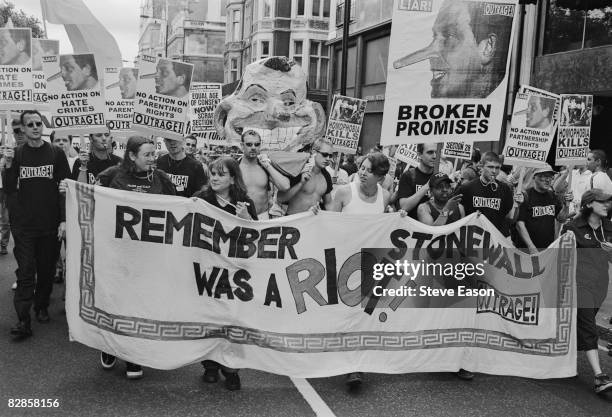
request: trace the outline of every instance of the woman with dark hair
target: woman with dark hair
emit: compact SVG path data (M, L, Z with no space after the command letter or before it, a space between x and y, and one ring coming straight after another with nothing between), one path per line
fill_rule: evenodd
M248 220L258 220L254 202L247 195L247 191L238 162L230 157L224 156L217 159L210 164L210 183L208 188L195 193L194 197L202 199L216 207L238 217ZM211 360L203 360L202 364L205 370L203 380L208 383L216 383L219 378L219 369L225 378L225 385L228 390L239 390L241 386L237 369L229 368Z
M130 191L153 194L176 195L175 187L168 176L162 171L154 168L155 158L155 143L151 140L141 136L131 136L127 141L124 159L117 169L116 173L109 186L111 188ZM140 379L143 375L142 366L135 364L126 361L126 375L128 379ZM108 370L113 368L116 362L116 357L101 351L101 363L104 369Z
M580 215L564 226L562 234L570 230L575 234L577 251L576 284L578 305L577 306L577 349L586 352L587 359L595 375L594 389L597 394L612 390L612 379L601 370L598 352L598 331L595 319L597 313L607 295L609 278L608 273L609 264L612 260L612 223L607 219L608 209L608 204L612 199L612 195L604 193L602 189L592 189L585 192L582 197Z

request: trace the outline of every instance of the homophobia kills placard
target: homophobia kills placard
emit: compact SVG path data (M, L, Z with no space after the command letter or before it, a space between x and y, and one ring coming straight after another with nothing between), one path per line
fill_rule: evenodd
M216 132L214 124L214 113L217 106L221 100L222 96L221 84L217 83L209 83L197 82L192 84L190 92L190 132L197 135L206 132Z
M593 95L586 95L569 94L565 95L561 95L561 112L557 142L555 165L583 165L588 155L589 149L593 102Z
M48 100L51 116L51 122L54 129L63 134L79 134L86 135L90 133L102 133L107 131L104 114L105 110L105 105L100 83L98 70L95 64L94 54L72 54L68 55L43 55L43 69L47 83Z
M125 132L130 131L134 108L134 102L138 77L138 69L126 67L122 68L112 67L107 67L105 70L104 80L105 86L105 114L107 125L112 132Z
M455 371L462 368L477 372L539 378L565 378L576 374L575 267L576 250L573 234L566 234L539 254L527 254L511 247L491 222L475 213L452 224L432 227L395 213L368 215L322 212L317 215L307 212L263 222L240 219L201 200L123 191L68 181L66 310L71 339L141 365L170 370L208 358L234 368L250 368L297 377L322 377L360 371L386 373ZM459 258L445 258L454 252Z
M508 130L506 141L503 151L505 163L510 165L535 167L545 165L553 140L554 130L557 124L555 117L557 113L559 98L528 93L517 93L510 126Z
M0 110L22 110L28 107L32 104L33 87L32 70L32 40L30 28L0 28Z
M335 95L329 117L326 134L326 138L333 143L335 151L351 154L355 154L357 150L367 102L366 100L343 96Z
M181 139L186 133L189 117L189 92L193 70L193 64L161 58L143 56L139 62L139 72L132 124L132 129L139 131L147 135L158 135L167 138Z
M54 56L59 54L59 40L53 40L34 38L32 40L32 66L33 88L33 107L40 111L49 111L47 91L47 85L42 64L44 56Z
M469 142L499 140L504 114L513 34L518 0L454 0L422 1L394 0L381 140L382 145L409 143L431 143L442 142L451 137L460 137Z

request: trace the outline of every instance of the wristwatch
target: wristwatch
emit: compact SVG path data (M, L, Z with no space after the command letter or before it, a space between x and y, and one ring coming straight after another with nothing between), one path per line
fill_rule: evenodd
M442 210L440 213L441 216L448 217L449 215L449 210Z

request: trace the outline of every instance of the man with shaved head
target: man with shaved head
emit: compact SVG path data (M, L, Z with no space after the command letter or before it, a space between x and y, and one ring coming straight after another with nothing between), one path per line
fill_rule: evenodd
M428 59L433 77L431 81L431 98L484 98L489 96L504 79L515 6L511 4L494 4L464 0L445 0L440 9L433 27L433 40L427 47L404 56L393 63L395 69L403 68Z

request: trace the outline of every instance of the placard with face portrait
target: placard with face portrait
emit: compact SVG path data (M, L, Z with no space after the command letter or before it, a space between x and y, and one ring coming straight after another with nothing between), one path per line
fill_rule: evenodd
M503 151L504 163L509 165L538 167L545 164L553 141L554 129L556 129L559 104L559 96L546 92L546 95L532 92L520 92L516 95L511 122L507 132L506 142Z
M30 28L0 28L0 110L22 109L27 107L31 107L32 101L33 86L32 71L32 40Z
M59 41L55 40L32 38L32 67L33 89L33 107L38 110L43 111L49 111L46 81L42 64L44 56L51 56L59 54Z
M382 145L409 143L436 143L459 137L467 141L499 141L504 115L512 42L518 7L518 0L439 0L435 1L395 0L392 18L393 22L389 47L386 88L381 138Z
M94 54L69 54L65 55L49 55L43 56L43 68L47 84L48 103L51 115L51 122L54 129L60 133L75 134L103 133L107 131L105 123L105 111L104 100L101 89L98 70L95 63Z
M126 67L121 68L113 67L106 67L104 71L104 82L105 86L104 91L106 113L105 114L107 125L112 132L127 131L131 131L131 123L133 115L135 94L138 77L138 69Z
M593 102L593 95L565 94L561 96L561 111L555 159L555 165L584 165L589 152L591 122L592 118Z
M180 139L186 134L189 117L189 92L193 70L193 65L184 62L147 56L143 56L139 63L139 72L132 124L132 129L147 135L158 135L163 137Z
M332 109L330 113L327 127L326 136L334 145L334 151L350 154L355 154L357 150L361 129L363 122L367 101L360 99L338 95L335 95L332 105Z

